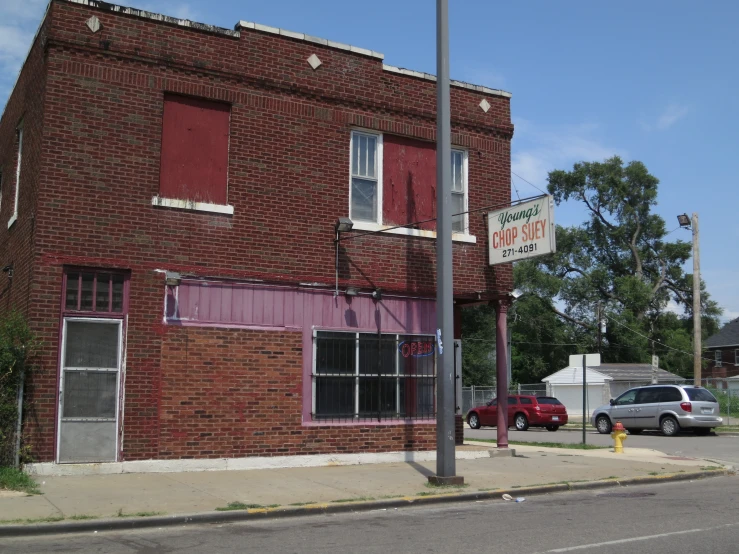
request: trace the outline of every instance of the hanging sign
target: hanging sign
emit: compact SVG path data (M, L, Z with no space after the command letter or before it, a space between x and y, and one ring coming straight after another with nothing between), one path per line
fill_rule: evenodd
M488 227L489 261L490 265L511 262L544 255L556 252L554 212L554 204L552 196L546 196L507 208L488 213Z

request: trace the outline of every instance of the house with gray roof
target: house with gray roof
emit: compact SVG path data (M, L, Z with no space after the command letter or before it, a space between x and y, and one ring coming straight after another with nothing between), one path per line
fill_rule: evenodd
M705 356L712 359L705 373L706 378L722 378L731 377L739 375L739 317L723 326L720 331L707 339L704 344Z
M587 389L586 402L588 415L597 407L608 403L610 398L615 398L624 392L634 387L652 384L654 376L657 383L674 384L684 384L687 379L675 374L658 367L654 375L651 364L639 363L608 363L592 364L588 363L586 370ZM573 364L577 357L571 357L570 365L542 379L547 385L547 394L557 397L566 407L569 414L578 416L583 414L582 404L583 390L582 366L577 366Z

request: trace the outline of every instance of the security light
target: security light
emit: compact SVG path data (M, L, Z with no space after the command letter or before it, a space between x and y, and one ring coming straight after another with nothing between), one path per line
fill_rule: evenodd
M691 222L690 217L686 214L682 214L677 216L678 221L680 226L683 227L689 227L691 226Z
M340 217L337 221L335 225L336 232L338 233L351 231L353 227L353 221L346 217Z

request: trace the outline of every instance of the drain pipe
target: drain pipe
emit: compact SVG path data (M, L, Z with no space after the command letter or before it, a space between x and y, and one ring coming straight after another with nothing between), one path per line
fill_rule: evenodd
M14 467L19 470L20 467L20 456L21 434L22 425L23 405L24 383L25 374L24 370L21 370L20 381L20 385L18 390L17 407L16 437L15 444L15 450Z

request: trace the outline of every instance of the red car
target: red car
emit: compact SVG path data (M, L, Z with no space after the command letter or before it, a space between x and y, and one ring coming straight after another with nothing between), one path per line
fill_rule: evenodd
M543 396L517 395L508 396L508 423L520 431L526 431L530 426L543 427L550 431L556 431L562 425L568 423L568 415L565 407L557 398ZM467 415L467 422L472 429L478 429L482 426L497 427L497 399L493 399L485 405L476 407L470 410Z

